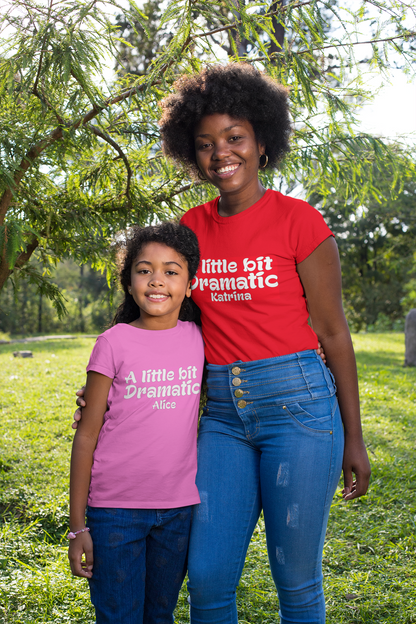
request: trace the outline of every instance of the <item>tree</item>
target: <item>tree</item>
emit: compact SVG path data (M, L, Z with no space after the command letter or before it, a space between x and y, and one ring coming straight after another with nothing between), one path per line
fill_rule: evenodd
M146 30L142 25L141 21L136 20L133 25L123 13L116 16L116 25L120 30L121 35L123 39L119 43L118 48L120 52L119 56L116 61L115 69L122 74L130 74L139 76L144 75L148 72L154 58L158 56L162 51L164 46L169 42L171 36L160 23L161 19L161 7L159 0L149 0L142 6L142 12L147 17L146 26Z
M16 0L4 3L0 26L5 37L0 52L0 292L12 274L15 281L25 276L63 312L59 291L48 278L48 270L60 259L71 256L79 265L91 259L94 269L111 269L114 255L110 243L124 227L177 215L186 207L204 200L215 192L188 179L184 171L162 158L158 128L158 101L167 93L178 74L224 58L223 45L231 44L235 58L240 58L232 33L238 32L239 41L251 42L244 49L247 59L291 88L295 148L281 170L281 179L290 184L300 182L307 188L319 182L319 192L324 195L343 189L346 196L363 200L371 194L381 194L373 175L374 167L393 171L393 188L408 163L378 138L354 133L354 112L357 100L366 94L360 84L360 65L353 59L363 24L376 24L374 33L368 35L373 51L368 61L381 68L387 67L389 48L404 64L414 60L414 32L405 26L413 10L400 0L362 0L357 11L344 8L340 17L332 0L276 3L229 0L171 0L162 5L159 21L152 22L133 0L127 10L115 0L59 0ZM106 66L120 62L119 45L129 47L113 17L117 12L135 32L139 27L148 34L152 54L145 56L138 76L127 73L114 82L105 80ZM276 38L276 24L284 25L285 35L282 49ZM327 14L339 23L332 34L328 33ZM41 269L28 261L35 253ZM216 28L206 31L205 24L216 24Z
M66 334L72 332L80 332L99 333L105 330L111 322L121 298L120 293L111 293L105 277L101 272L92 270L89 264L78 266L71 260L63 260L52 272L50 279L58 287L64 298L68 314L65 318L59 319L48 298L41 296L37 290L36 285L30 283L29 279L21 278L19 290L13 287L13 277L8 281L3 289L0 312L0 334L21 335L42 334L47 333ZM36 260L32 258L31 263L36 264Z
M413 289L411 277L414 270L414 257L416 250L416 216L415 212L416 196L416 179L409 177L402 180L400 192L393 198L381 201L375 197L369 198L357 208L354 201L341 199L333 195L324 198L318 194L311 195L311 200L320 210L337 239L340 252L343 275L343 284L344 306L349 323L356 331L367 328L381 322L391 326L396 321L403 318L403 306L407 292ZM377 182L377 186L386 192L392 183L392 175L382 178L376 169L373 174Z

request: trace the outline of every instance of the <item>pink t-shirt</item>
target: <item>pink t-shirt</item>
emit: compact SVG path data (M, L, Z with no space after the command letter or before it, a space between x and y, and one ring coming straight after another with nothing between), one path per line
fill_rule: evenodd
M95 371L113 379L108 398L108 407L94 454L88 503L92 507L163 509L192 505L200 502L195 480L197 466L196 443L200 388L204 362L203 342L200 329L193 323L179 321L175 328L158 331L142 330L127 324L117 324L98 337L86 371Z

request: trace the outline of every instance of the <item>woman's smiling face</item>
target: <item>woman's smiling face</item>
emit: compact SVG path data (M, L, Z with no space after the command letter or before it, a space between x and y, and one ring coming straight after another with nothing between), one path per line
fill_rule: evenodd
M244 119L235 119L226 114L215 113L211 115L205 115L197 125L194 132L196 157L198 167L205 178L219 189L221 193L231 193L245 190L252 186L258 186L258 173L260 156L264 153L264 146L257 140L251 123Z

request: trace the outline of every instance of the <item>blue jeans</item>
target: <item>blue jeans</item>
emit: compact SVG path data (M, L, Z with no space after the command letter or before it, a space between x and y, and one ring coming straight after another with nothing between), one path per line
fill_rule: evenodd
M208 365L208 401L200 425L198 444L198 464L197 483L202 503L194 511L188 558L188 569L192 624L237 624L236 592L249 543L260 513L263 508L270 568L279 596L281 624L306 623L321 624L325 623L325 605L322 587L321 559L330 505L340 476L343 453L343 430L332 375L313 350L252 362L239 362L225 366Z
M96 613L96 624L173 624L173 612L186 571L188 542L193 506L179 508L159 510L147 509L87 508L87 517L93 543L94 562L93 567L93 577L89 580L91 597Z

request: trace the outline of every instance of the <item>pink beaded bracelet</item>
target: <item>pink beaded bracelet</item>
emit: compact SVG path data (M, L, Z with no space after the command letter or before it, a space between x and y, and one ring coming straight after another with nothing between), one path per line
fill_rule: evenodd
M70 539L75 539L78 534L85 532L89 532L90 530L89 526L74 532L70 532L67 534L67 538Z

